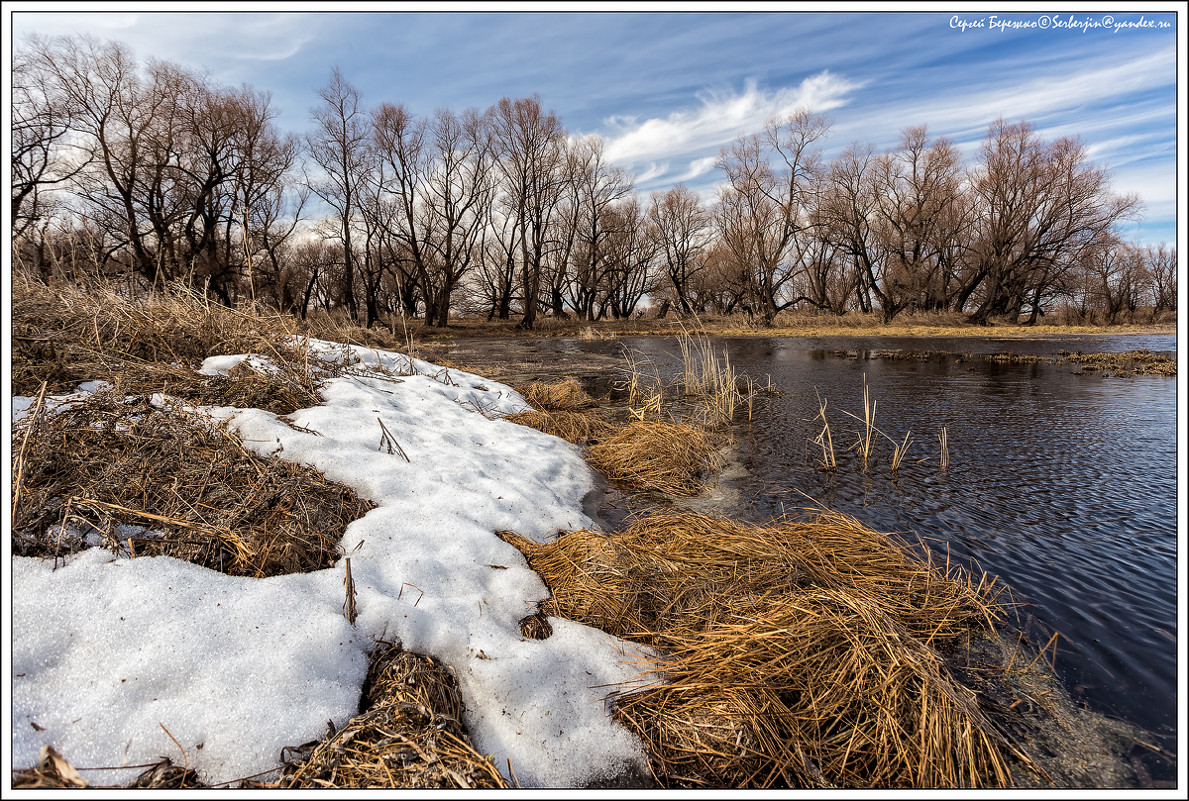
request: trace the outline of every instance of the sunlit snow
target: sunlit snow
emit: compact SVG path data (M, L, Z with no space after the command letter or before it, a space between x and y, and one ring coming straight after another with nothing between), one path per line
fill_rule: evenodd
M576 787L606 778L644 760L640 742L610 718L604 699L612 684L639 679L638 648L587 626L552 618L553 635L545 640L526 639L518 624L549 592L518 551L493 535L504 528L540 541L560 529L595 525L581 510L593 477L576 447L497 417L528 405L508 386L394 353L313 341L310 352L323 358L354 363L350 372L323 385L323 404L288 415L289 422L257 409L207 408L204 412L227 423L254 452L309 465L378 505L348 527L342 543L357 590L358 619L353 627L343 616L345 565L313 573L258 579L232 577L168 557L125 559L94 547L65 561L13 558L13 746L15 767L35 765L41 745L51 744L77 767L94 784L127 784L147 764L165 757L190 764L207 783L227 782L277 769L283 747L315 740L356 713L371 644L379 637L436 657L455 668L466 705L465 722L476 744L509 777L508 762L522 786ZM224 373L249 356L208 358L202 372ZM28 409L30 398L13 402L14 417Z

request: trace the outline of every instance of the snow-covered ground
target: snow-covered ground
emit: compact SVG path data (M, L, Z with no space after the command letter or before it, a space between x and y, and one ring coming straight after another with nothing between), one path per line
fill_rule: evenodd
M541 541L559 529L594 525L582 512L582 498L594 486L591 472L574 445L496 418L528 406L510 387L398 354L313 341L310 350L324 359L356 361L352 374L332 379L322 388L323 404L288 415L299 431L261 409L207 408L257 453L309 465L378 505L348 527L342 542L358 593L356 625L343 618L345 566L307 574L251 579L229 576L168 557L125 559L95 547L58 564L33 558L12 558L12 686L13 766L34 766L42 744L51 744L77 768L94 784L126 784L142 769L121 767L183 757L208 784L235 780L278 768L282 747L322 738L330 721L341 727L355 712L374 639L400 640L406 649L430 654L455 667L466 706L465 722L480 752L491 755L507 777L509 760L522 786L578 787L645 761L640 742L610 718L604 700L611 684L639 679L638 648L594 629L553 618L553 635L544 641L523 638L518 624L548 593L519 552L493 535L504 528ZM203 372L226 372L248 356L208 358ZM15 398L14 418L26 412L31 399Z

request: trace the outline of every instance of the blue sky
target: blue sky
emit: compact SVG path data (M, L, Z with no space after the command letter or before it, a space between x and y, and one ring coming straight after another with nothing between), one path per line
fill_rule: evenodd
M1080 136L1095 162L1112 170L1114 190L1141 194L1147 217L1127 230L1132 239L1152 243L1176 240L1177 109L1185 93L1176 83L1178 47L1184 59L1182 4L1154 2L1144 14L1105 10L1038 13L1032 5L931 5L912 13L847 11L847 4L823 5L823 12L790 11L792 3L749 4L753 11L674 12L674 4L583 4L588 11L554 11L556 4L504 6L455 4L336 4L334 12L273 13L281 8L325 8L295 4L185 4L186 12L162 13L160 4L109 4L105 13L90 13L98 4L11 3L12 36L82 33L125 42L140 59L156 57L203 69L219 81L271 91L282 129L301 131L309 124L309 109L334 65L361 91L366 103L401 102L420 115L443 106L459 111L537 92L573 134L598 133L606 139L608 157L637 174L639 191L661 190L681 180L708 197L722 177L711 165L718 150L771 117L807 103L834 121L823 147L827 158L857 140L883 150L895 145L903 128L923 124L956 142L969 158L996 117L1033 122L1045 137ZM1141 21L1170 27L1135 27Z

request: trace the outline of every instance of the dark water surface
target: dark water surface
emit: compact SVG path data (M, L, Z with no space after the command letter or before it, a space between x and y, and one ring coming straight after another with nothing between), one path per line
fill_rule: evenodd
M1175 355L1175 336L1163 336L1057 337L1033 340L852 338L722 338L713 340L719 354L726 348L733 368L763 382L768 375L784 395L759 399L752 423L738 426L739 456L749 475L733 482L741 501L730 514L759 521L816 502L856 516L869 526L925 539L934 550L1002 578L1025 608L1034 638L1060 632L1057 671L1076 698L1091 708L1143 728L1154 745L1177 752L1176 380L1162 377L1105 377L1095 374L1077 375L1077 364L1001 363L952 356L922 361L871 359L870 351L888 349L1053 355L1062 350L1088 352L1145 349ZM630 349L666 381L680 369L679 349L672 338L626 338L619 343L556 341L557 354ZM866 471L852 450L860 426L843 411L862 416L864 375L877 406L875 425L899 442L911 430L913 442L897 475L890 471L891 442L881 440ZM839 468L832 473L817 470L821 450L809 442L820 432L817 395L826 400ZM1156 780L1176 779L1172 761L1144 759ZM938 435L946 427L950 467L940 469Z

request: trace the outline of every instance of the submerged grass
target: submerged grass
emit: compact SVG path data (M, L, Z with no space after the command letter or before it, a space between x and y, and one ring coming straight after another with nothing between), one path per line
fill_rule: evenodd
M777 520L761 527L710 516L661 512L642 519L620 534L568 531L549 544L537 544L506 531L499 535L520 549L552 591L541 612L573 619L650 646L658 652L651 684L614 693L614 716L640 736L649 752L656 778L667 787L1010 787L1012 765L1033 765L981 708L978 694L958 681L950 667L967 637L993 630L1003 616L994 582L948 571L910 555L903 544L844 515L823 512L803 521Z

